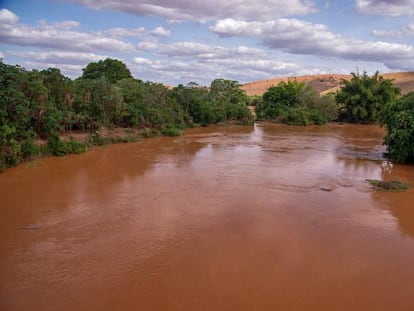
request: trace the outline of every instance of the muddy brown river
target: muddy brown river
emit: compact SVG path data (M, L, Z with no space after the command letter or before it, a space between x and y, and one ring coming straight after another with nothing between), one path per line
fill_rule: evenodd
M414 166L393 165L384 161L382 139L385 131L375 126L332 125L321 127L293 127L265 124L257 124L253 127L212 127L189 130L183 137L146 139L141 142L108 146L78 155L42 159L10 169L0 175L0 310L241 310L414 310L414 189L403 193L380 193L372 190L365 179L400 180L414 184Z

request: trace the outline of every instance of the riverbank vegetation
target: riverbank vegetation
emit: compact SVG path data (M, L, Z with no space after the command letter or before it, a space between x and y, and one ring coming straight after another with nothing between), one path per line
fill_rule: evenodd
M409 184L398 181L392 180L394 181L388 181L376 180L368 179L366 180L375 190L379 191L390 192L403 192L413 187Z
M191 84L170 89L161 84L134 79L129 70L121 61L111 59L89 64L83 71L83 75L74 81L62 75L59 69L51 68L40 71L35 70L29 71L17 65L13 66L0 62L0 169L16 165L21 162L42 155L52 154L58 156L70 153L79 153L91 146L114 142L133 141L145 137L152 137L158 135L174 136L182 134L184 128L222 122L230 122L244 124L253 124L253 117L246 105L248 98L237 82L221 79L214 80L209 88L201 87L195 84ZM103 132L118 128L133 129L134 135L127 134L115 137L102 135ZM90 133L82 142L74 139L63 141L60 137L80 132ZM39 145L39 139L48 143Z
M361 74L352 74L351 80L343 80L341 87L337 92L322 96L305 83L294 81L282 82L278 85L270 88L264 93L261 101L257 99L256 110L258 119L295 125L319 125L333 121L363 124L379 124L385 127L387 132L384 142L388 151L387 155L392 160L399 163L414 162L414 91L402 97L400 89L394 86L391 80L382 78L377 71L372 77L365 72Z
M263 95L263 100L256 105L256 114L259 119L268 120L294 125L321 125L333 121L337 118L339 110L333 95L328 95L322 96L311 87L302 82L294 81L282 82L277 86L269 88Z
M310 86L295 80L284 82L270 88L260 97L248 97L236 80L215 79L208 88L192 82L172 88L156 83L135 79L125 64L118 60L108 59L86 65L80 78L72 80L62 75L59 69L51 68L42 71L34 70L29 71L17 65L13 66L0 62L0 169L43 155L54 155L59 156L70 153L80 153L93 146L111 143L134 141L159 135L174 136L181 135L185 128L226 122L248 125L254 121L248 105L256 105L256 119L295 125L320 125L334 121L357 123L380 123L388 130L384 141L388 148L388 157L397 162L414 161L414 92L401 98L400 90L393 85L391 80L384 79L377 73L373 76L353 74L351 81L343 80L341 89L334 93L321 95ZM78 133L86 133L83 139L72 138ZM125 129L114 134L107 134L117 129Z

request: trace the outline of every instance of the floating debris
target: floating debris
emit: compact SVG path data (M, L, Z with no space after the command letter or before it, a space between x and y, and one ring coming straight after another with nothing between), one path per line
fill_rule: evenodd
M35 224L32 224L22 227L23 230L36 230L40 229L40 226Z
M320 190L323 191L328 192L332 192L333 190L333 188L327 187L320 187Z
M367 182L377 190L379 191L394 192L403 192L413 187L409 184L394 180L392 181L384 181L378 180L366 179Z

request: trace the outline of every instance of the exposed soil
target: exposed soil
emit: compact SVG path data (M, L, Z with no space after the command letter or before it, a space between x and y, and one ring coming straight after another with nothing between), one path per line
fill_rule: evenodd
M351 75L331 74L323 74L319 75L315 75L297 76L276 78L256 81L244 84L242 87L249 96L257 95L261 96L269 87L276 86L282 81L295 80L300 82L304 82L309 85L322 94L326 94L330 92L334 92L339 89L342 79L350 80L352 76ZM394 84L402 89L402 94L406 94L414 90L414 72L397 72L395 73L391 73L381 74L385 78L394 80Z

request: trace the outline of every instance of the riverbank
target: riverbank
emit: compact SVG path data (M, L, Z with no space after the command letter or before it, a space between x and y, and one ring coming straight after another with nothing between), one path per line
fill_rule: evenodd
M48 139L39 139L27 141L23 146L22 150L18 150L24 154L23 158L11 159L12 165L3 165L0 162L0 173L7 169L23 163L27 163L41 158L53 156L63 156L69 154L79 154L93 149L100 146L115 144L135 142L148 138L163 136L170 136L168 137L180 136L185 133L185 129L171 128L166 128L162 130L151 128L109 128L103 127L95 131L74 131L61 133L59 136L51 137ZM250 126L254 124L246 125L236 121L219 122L218 126Z

